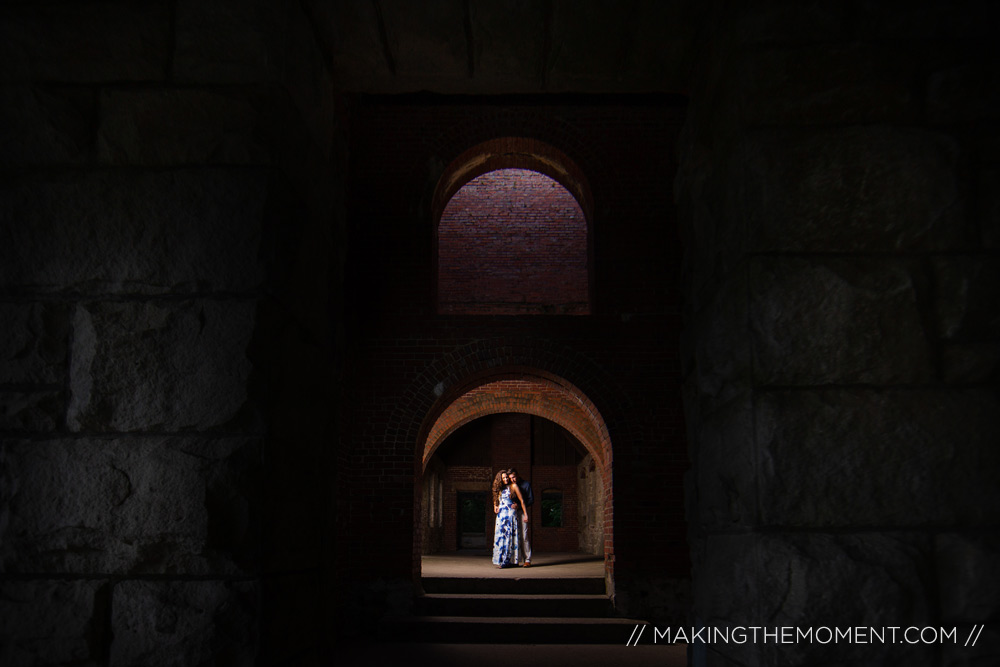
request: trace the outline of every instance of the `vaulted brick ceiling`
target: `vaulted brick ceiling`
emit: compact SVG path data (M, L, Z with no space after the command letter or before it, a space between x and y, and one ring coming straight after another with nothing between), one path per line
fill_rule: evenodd
M602 93L687 92L697 10L703 4L690 0L603 0L583 3L576 0L339 0L305 0L339 88L348 92L395 93L422 91L471 94L567 92Z

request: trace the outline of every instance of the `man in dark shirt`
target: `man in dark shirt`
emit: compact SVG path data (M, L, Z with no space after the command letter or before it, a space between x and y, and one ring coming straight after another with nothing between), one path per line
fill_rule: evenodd
M526 521L521 519L519 514L518 526L519 537L522 547L521 552L524 558L523 567L530 567L532 554L530 542L530 520L531 512L526 510L525 513L530 519ZM515 468L510 468L507 472L511 481L519 486L525 505L528 507L532 506L534 501L533 494L530 482L521 479Z

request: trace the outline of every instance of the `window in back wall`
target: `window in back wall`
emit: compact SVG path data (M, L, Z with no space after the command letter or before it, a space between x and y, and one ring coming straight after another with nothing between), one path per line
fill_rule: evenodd
M532 170L508 168L488 172L471 180L456 192L445 207L438 226L438 311L444 314L589 314L587 223L580 205L570 192L554 179Z

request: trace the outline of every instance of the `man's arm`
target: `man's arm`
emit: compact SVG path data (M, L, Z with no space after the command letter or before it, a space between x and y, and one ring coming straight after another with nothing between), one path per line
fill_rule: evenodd
M512 484L513 488L518 499L521 507L524 521L526 523L530 521L530 519L526 509L526 504L524 503L524 499L522 495L521 490L518 484Z

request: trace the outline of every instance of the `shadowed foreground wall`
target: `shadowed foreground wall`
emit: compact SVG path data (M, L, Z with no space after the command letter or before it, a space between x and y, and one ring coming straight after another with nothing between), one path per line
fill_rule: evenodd
M342 255L340 170L344 155L329 77L306 19L294 4L147 3L6 4L0 12L0 162L5 173L0 198L0 656L2 664L269 664L316 653L323 622L321 555L329 545L321 526L331 451L335 332Z
M989 625L975 648L962 646L974 623L996 623L1000 598L997 528L1000 517L1000 397L997 390L1000 311L996 193L997 129L995 50L995 24L977 22L975 11L949 9L943 4L892 10L870 3L861 8L809 5L717 14L687 121L678 188L687 254L686 412L695 456L688 513L692 526L696 621L710 625L959 627L959 646L716 644L695 650L695 664L734 665L841 664L993 665L1000 657L995 625Z

